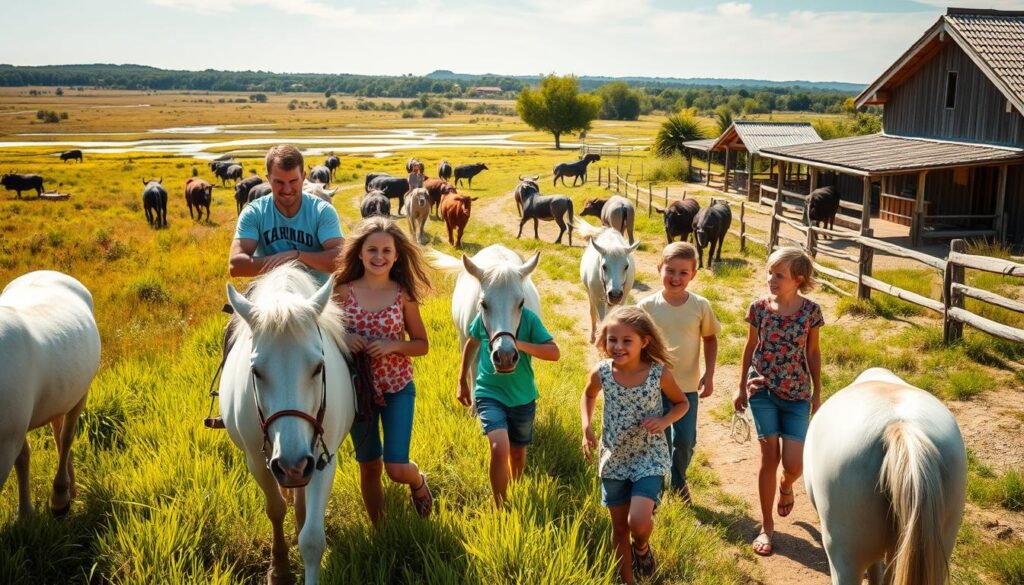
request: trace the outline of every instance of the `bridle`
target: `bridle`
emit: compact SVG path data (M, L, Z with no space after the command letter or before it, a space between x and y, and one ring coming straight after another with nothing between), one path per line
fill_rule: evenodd
M251 376L253 387L253 395L261 430L263 434L262 452L269 468L270 464L270 455L266 449L270 441L267 428L276 420L288 417L294 417L302 419L308 422L312 425L314 432L311 444L311 451L315 452L318 445L322 449L315 466L317 471L322 471L334 457L330 452L323 437L324 433L323 423L326 410L326 360L322 359L323 367L321 371L321 401L315 417L303 411L294 409L287 409L272 413L269 417L265 416L260 405L258 388L256 382L255 370L251 370ZM317 329L321 342L321 357L324 358L323 339L322 333L318 325Z

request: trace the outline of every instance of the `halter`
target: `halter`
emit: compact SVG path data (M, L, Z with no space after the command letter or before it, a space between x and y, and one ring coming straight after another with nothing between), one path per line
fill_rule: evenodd
M267 450L267 446L270 442L268 432L269 425L280 418L295 417L303 419L312 425L314 432L311 444L311 450L315 453L318 443L322 450L315 465L317 471L322 471L334 457L330 452L323 437L324 433L323 422L326 410L326 363L324 359L321 373L322 389L321 401L315 417L301 410L291 409L282 410L274 413L267 418L264 414L260 405L258 388L256 384L255 370L251 370L253 393L261 430L263 434L262 450L269 469L270 463L270 456ZM324 358L323 341L322 333L318 325L317 328L321 343L321 357Z

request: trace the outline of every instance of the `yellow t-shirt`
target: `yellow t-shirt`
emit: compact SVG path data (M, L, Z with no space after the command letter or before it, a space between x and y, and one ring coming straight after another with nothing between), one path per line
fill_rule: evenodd
M679 306L670 305L664 298L661 290L640 300L637 305L649 315L662 332L673 359L672 375L682 391L688 393L698 391L700 376L699 360L703 337L716 335L721 331L721 326L714 314L708 300L690 291L687 301Z

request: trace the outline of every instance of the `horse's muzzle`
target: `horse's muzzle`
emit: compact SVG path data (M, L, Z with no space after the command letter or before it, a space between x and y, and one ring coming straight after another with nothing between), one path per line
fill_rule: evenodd
M304 487L308 484L316 468L315 461L312 455L306 455L300 459L297 463L291 464L284 462L279 457L271 459L269 467L276 480L281 487L288 488Z
M614 305L618 305L623 301L624 295L622 290L611 290L607 291L608 304Z
M491 353L491 359L497 373L512 373L515 369L519 360L519 351L505 352L496 350Z

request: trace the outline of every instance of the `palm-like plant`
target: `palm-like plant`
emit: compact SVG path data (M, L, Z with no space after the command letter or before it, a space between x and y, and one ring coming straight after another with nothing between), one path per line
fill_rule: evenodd
M717 127L719 137L733 124L733 111L728 107L723 105L716 109L714 115L714 117Z
M655 138L654 145L654 151L658 157L669 157L677 153L684 154L683 142L702 139L706 137L698 121L692 116L688 114L672 114L662 124Z

